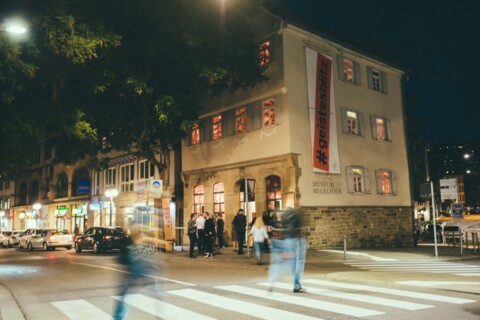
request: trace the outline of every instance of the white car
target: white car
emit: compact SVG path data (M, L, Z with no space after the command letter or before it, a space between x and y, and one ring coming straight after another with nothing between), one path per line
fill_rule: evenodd
M58 247L63 247L69 250L73 247L74 243L72 235L68 230L44 229L32 236L29 243L26 247L31 251L35 249L42 249L46 251L49 250L54 250Z
M3 242L4 239L10 236L12 232L10 231L4 231L0 232L0 244L3 248L4 247Z
M39 232L41 232L41 229L27 229L21 237L20 236L19 247L20 249L24 248L28 248L28 244L29 244L32 237L33 236L34 236Z
M10 247L18 245L19 243L20 238L24 232L24 230L14 230L8 236L4 236L3 242L3 246L6 247Z

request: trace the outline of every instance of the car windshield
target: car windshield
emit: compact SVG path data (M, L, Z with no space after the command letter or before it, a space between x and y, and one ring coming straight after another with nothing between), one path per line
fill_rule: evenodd
M71 233L67 230L54 230L53 232L52 230L52 235L67 235Z

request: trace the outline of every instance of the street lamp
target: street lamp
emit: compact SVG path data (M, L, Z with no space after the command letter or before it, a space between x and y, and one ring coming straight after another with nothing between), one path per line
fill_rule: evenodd
M118 190L117 190L114 188L113 188L106 189L105 194L105 195L110 198L110 226L112 226L112 221L113 203L113 197L116 197L118 194Z
M9 20L8 20L4 23L0 24L0 31L1 31L13 34L17 34L17 35L26 33L27 31L26 23L19 19L11 19Z

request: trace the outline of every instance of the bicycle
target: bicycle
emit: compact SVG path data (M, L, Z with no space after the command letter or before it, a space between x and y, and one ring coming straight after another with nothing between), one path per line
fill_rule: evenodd
M138 253L144 253L150 255L151 255L155 254L156 250L156 248L153 244L150 244L146 245L140 245L136 246L136 248L132 251L136 251Z

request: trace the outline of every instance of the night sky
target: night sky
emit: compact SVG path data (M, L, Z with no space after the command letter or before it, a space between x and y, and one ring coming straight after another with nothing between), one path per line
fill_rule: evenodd
M273 0L278 4L285 7L289 13L304 21L306 26L310 26L346 44L389 62L407 72L409 80L406 84L405 91L407 111L414 113L421 120L423 136L433 144L471 141L480 143L480 82L478 78L480 71L480 0L436 1L399 1L355 0L334 1L312 0Z

